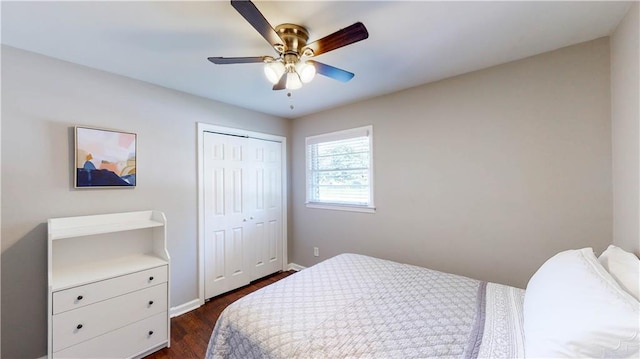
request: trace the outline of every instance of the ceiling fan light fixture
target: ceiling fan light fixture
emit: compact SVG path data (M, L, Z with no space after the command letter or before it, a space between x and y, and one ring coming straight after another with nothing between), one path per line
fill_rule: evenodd
M298 89L302 87L302 83L300 77L297 72L293 71L294 72L288 72L287 74L286 85L286 89L293 90L294 90Z
M265 63L264 68L264 73L267 78L272 84L276 84L281 78L285 71L285 66L282 62L276 61Z
M312 81L315 76L316 72L316 69L314 65L310 64L307 62L301 62L303 61L299 62L296 69L300 77L301 82L304 83L308 83Z

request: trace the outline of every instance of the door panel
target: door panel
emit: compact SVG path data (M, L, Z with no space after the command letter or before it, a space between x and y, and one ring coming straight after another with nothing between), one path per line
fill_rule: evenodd
M245 285L251 280L251 261L246 252L247 242L245 215L245 205L244 194L246 171L243 167L243 151L246 151L246 143L240 138L210 133L204 133L204 205L205 209L204 218L205 244L204 242L205 299Z
M242 168L234 168L232 171L230 191L230 198L232 202L231 208L233 214L238 214L242 215L244 213L243 208L243 170Z
M255 184L256 188L255 199L256 200L255 205L256 210L264 210L264 169L257 168L255 172L256 179Z
M214 198L213 199L213 210L211 214L215 216L225 216L224 199L224 168L217 168L212 170L212 178L213 182L211 183Z
M255 258L252 279L260 278L282 269L282 230L277 227L282 225L282 189L281 174L282 170L281 155L281 144L276 142L250 139L251 155L248 164L252 174L250 182L255 184L255 192L248 204L250 206L248 210L251 214L253 246L255 253Z
M278 227L282 225L274 220L269 222L268 239L268 258L270 262L277 261L279 256L278 255L278 251L279 243L282 243L279 239L279 234Z
M244 271L244 249L245 235L243 227L232 228L232 236L229 244L229 250L226 254L229 263L228 267L230 272L232 276L242 275Z
M265 228L264 223L260 222L255 222L253 229L253 237L256 243L260 243L265 235ZM254 263L256 267L260 267L260 266L264 265L264 254L260 246L256 246L254 253L255 254L254 259Z

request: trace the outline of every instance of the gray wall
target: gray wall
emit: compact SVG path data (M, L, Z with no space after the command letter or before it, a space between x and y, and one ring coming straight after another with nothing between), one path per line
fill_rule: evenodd
M197 201L196 122L212 123L288 137L289 121L208 100L8 47L2 46L2 270L2 358L34 358L46 355L47 326L46 322L47 254L46 222L47 218L151 209L164 211L168 220L168 245L172 260L171 306L176 306L197 298ZM72 187L73 160L72 129L75 124L118 129L138 133L138 185L136 189L76 190Z
M298 119L292 123L292 244L289 249L290 261L307 267L341 252L355 252L424 266L486 280L524 287L532 274L547 258L564 249L590 246L601 252L612 240L612 216L609 39L604 38L570 47ZM310 209L305 207L305 178L304 137L373 123L376 214ZM320 258L312 257L313 246L320 247Z
M640 5L636 2L611 37L611 92L613 151L613 209L614 213L613 232L613 240L614 244L640 255L640 105L640 14Z

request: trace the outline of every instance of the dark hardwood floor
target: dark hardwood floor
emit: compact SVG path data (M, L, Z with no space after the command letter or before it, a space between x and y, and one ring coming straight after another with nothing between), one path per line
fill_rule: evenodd
M144 358L147 359L162 359L171 358L178 359L197 358L201 359L204 358L208 343L215 324L220 314L229 304L258 289L275 282L294 273L294 271L288 271L279 273L257 280L249 285L213 298L197 309L171 319L171 348L165 348Z

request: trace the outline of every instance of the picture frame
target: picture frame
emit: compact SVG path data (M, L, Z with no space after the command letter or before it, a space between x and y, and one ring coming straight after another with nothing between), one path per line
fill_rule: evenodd
M115 130L80 126L74 126L75 141L74 188L132 188L136 186L137 150L137 135L133 133Z

